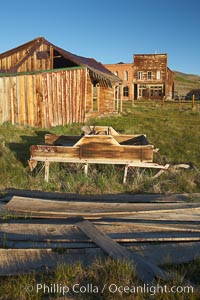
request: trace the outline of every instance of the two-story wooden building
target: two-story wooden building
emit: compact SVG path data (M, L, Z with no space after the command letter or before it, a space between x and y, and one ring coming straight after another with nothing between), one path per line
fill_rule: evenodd
M169 69L168 64L168 59L167 54L135 54L133 58L133 64L122 63L109 65L105 65L110 71L117 75L123 80L122 85L121 92L121 96L123 100L132 99L130 100L149 99L163 99L165 100L174 98L174 73Z
M54 45L42 37L40 37L1 54L0 55L0 123L8 121L14 124L20 124L43 127L46 127L69 124L75 122L82 123L90 117L97 116L103 114L108 115L116 111L115 88L122 81L101 64L94 59L82 57L71 53Z
M134 54L133 71L134 96L134 99L172 99L174 96L174 73L168 68L167 63L167 54Z

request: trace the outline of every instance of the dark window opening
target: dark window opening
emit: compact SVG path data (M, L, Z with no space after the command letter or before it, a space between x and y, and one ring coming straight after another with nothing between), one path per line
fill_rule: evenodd
M54 50L53 57L53 68L55 69L73 67L78 66L78 65L70 60L65 58L58 52Z
M150 80L152 79L152 72L150 71L148 71L147 75L147 79Z
M150 86L150 97L153 98L161 98L163 95L163 91L162 86Z
M123 89L123 96L128 97L129 95L129 87L127 86L126 85Z

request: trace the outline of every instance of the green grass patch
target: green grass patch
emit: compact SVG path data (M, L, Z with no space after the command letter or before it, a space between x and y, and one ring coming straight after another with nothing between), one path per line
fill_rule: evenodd
M115 299L139 300L147 300L151 299L160 300L199 300L199 295L198 291L199 283L199 260L191 264L179 266L171 266L169 265L165 267L168 271L174 274L174 279L170 282L162 282L158 280L150 284L145 285L137 279L135 271L135 266L131 263L119 260L114 261L108 257L106 260L96 259L91 265L87 267L78 262L72 265L58 265L55 271L46 270L42 273L37 273L33 272L32 274L7 277L0 277L0 299L7 300L25 300L29 299L32 300L74 299L100 300L104 299L117 300ZM188 278L188 275L194 282L186 284L182 278ZM196 284L194 288L192 284ZM171 292L171 287L173 292Z
M194 80L191 80L187 79L184 77L179 76L175 76L174 80L175 78L175 80L180 82L187 83L197 84L198 83Z
M100 193L145 192L200 192L200 182L199 173L193 169L189 170L182 170L174 171L172 167L163 175L154 181L150 180L155 173L155 170L134 169L129 170L127 183L122 186L123 171L123 167L108 165L90 165L88 175L84 176L84 171L81 165L69 164L58 164L54 163L50 164L50 179L48 184L44 180L44 168L40 162L34 172L30 172L27 162L30 156L29 149L31 145L40 144L44 144L44 134L50 132L58 134L75 135L80 135L82 124L75 124L55 127L50 129L45 129L26 127L6 123L0 126L0 190L10 188L65 192L89 194L94 193L102 194ZM132 134L137 133L146 134L150 142L157 148L159 148L159 152L155 157L155 161L162 163L165 156L172 165L191 162L198 169L200 169L200 153L199 149L200 133L200 113L198 109L192 110L186 106L180 110L175 103L166 103L163 107L159 101L137 101L133 108L129 103L125 103L123 113L117 116L93 119L87 124L111 126L120 133Z

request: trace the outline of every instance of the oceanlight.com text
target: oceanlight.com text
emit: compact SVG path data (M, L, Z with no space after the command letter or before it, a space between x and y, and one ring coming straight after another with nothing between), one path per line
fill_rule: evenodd
M172 286L156 284L157 285L142 284L144 285L119 285L114 283L108 284L105 283L101 286L95 285L91 283L81 284L77 283L71 286L63 284L54 283L50 284L38 283L34 286L30 285L25 285L25 289L27 293L57 294L61 295L74 294L102 294L106 293L113 294L147 294L151 295L162 294L187 294L194 293L194 286Z

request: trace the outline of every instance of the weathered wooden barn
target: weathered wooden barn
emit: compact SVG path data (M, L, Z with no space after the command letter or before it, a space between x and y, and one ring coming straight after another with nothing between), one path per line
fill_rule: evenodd
M41 36L16 48L0 54L0 123L8 121L14 124L21 124L42 127L47 127L68 124L76 122L83 123L87 118L103 114L109 114L116 111L114 95L115 86L122 82L118 77L114 75L100 63L91 58L87 58L76 55L62 49L54 45Z

